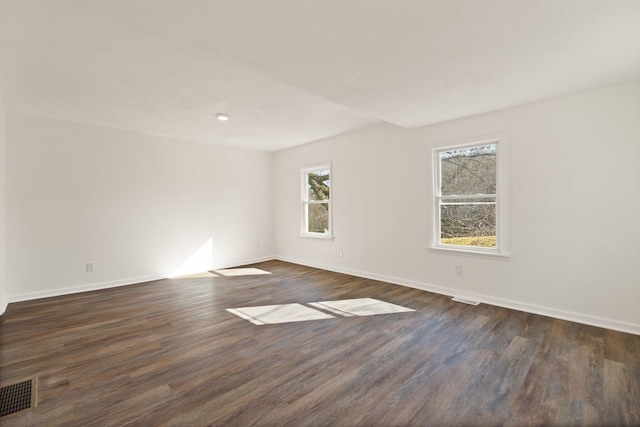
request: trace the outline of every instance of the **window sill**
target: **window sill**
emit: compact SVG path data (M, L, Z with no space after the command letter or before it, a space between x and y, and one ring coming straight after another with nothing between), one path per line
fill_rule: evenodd
M509 260L511 256L508 252L491 252L478 250L468 249L453 247L452 248L446 247L441 247L438 246L434 247L429 247L427 248L430 252L454 255L474 256L484 258L505 260Z
M323 235L319 234L315 235L311 234L300 234L299 236L303 238L308 238L312 239L330 241L332 241L336 238L332 235Z

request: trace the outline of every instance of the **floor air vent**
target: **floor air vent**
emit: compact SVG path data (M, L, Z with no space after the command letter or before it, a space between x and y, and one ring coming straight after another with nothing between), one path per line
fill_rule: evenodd
M37 402L36 394L37 386L37 379L34 378L15 384L0 388L0 417L4 416L36 406Z
M453 297L452 300L454 301L463 303L471 305L478 305L479 303L479 301L475 301L458 297Z

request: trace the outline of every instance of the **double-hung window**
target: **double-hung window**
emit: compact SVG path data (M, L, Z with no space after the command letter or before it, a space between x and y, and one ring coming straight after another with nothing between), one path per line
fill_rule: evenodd
M331 164L328 163L304 168L301 171L302 183L301 187L302 193L302 229L301 233L303 236L327 238L332 238L331 193Z
M506 255L505 216L505 195L503 178L504 144L500 138L438 148L433 149L434 171L434 248L502 255Z

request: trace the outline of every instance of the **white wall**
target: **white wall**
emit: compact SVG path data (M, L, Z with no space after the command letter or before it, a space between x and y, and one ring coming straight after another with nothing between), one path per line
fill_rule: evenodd
M6 146L5 133L5 109L0 99L0 315L5 312L8 302L6 291L6 203L6 181L5 177L6 168L5 151Z
M7 112L6 128L7 132L7 289L9 300L14 301L131 283L163 277L174 272L197 252L199 257L192 270L236 265L273 257L274 250L272 184L272 154L158 137ZM96 272L86 272L86 262L96 262Z
M448 294L472 297L485 302L632 332L640 333L640 123L640 81L408 131L386 124L275 153L274 157L276 198L276 252L281 259L385 280ZM508 167L511 259L501 260L437 253L427 250L427 232L432 216L429 197L431 166L428 150L433 144L499 132L507 133L510 155ZM302 166L332 160L335 241L331 242L300 237L299 170ZM453 275L456 263L464 267L463 277Z

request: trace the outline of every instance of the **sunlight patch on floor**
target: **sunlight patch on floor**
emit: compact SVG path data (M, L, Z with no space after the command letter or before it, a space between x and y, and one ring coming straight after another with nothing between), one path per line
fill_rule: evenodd
M267 275L272 273L256 268L231 268L233 269L228 269L214 270L214 272L224 276L236 276L259 275Z
M235 308L225 310L256 325L272 324L304 321L326 319L334 318L335 316L307 307L301 304L293 303L295 304L287 304L263 306Z
M179 276L173 277L171 277L176 279L193 278L201 278L214 277L218 277L218 275L212 272L208 271L203 271L205 272L202 272L190 274Z
M416 310L371 298L359 298L346 300L314 302L308 304L316 309L297 303L276 305L234 308L225 309L230 313L249 321L256 325L260 325L336 318L328 312L344 317L364 316L408 312L412 312Z
M365 316L404 312L411 312L416 310L371 298L360 298L356 299L330 301L326 301L309 303L309 305L347 317L358 316Z

